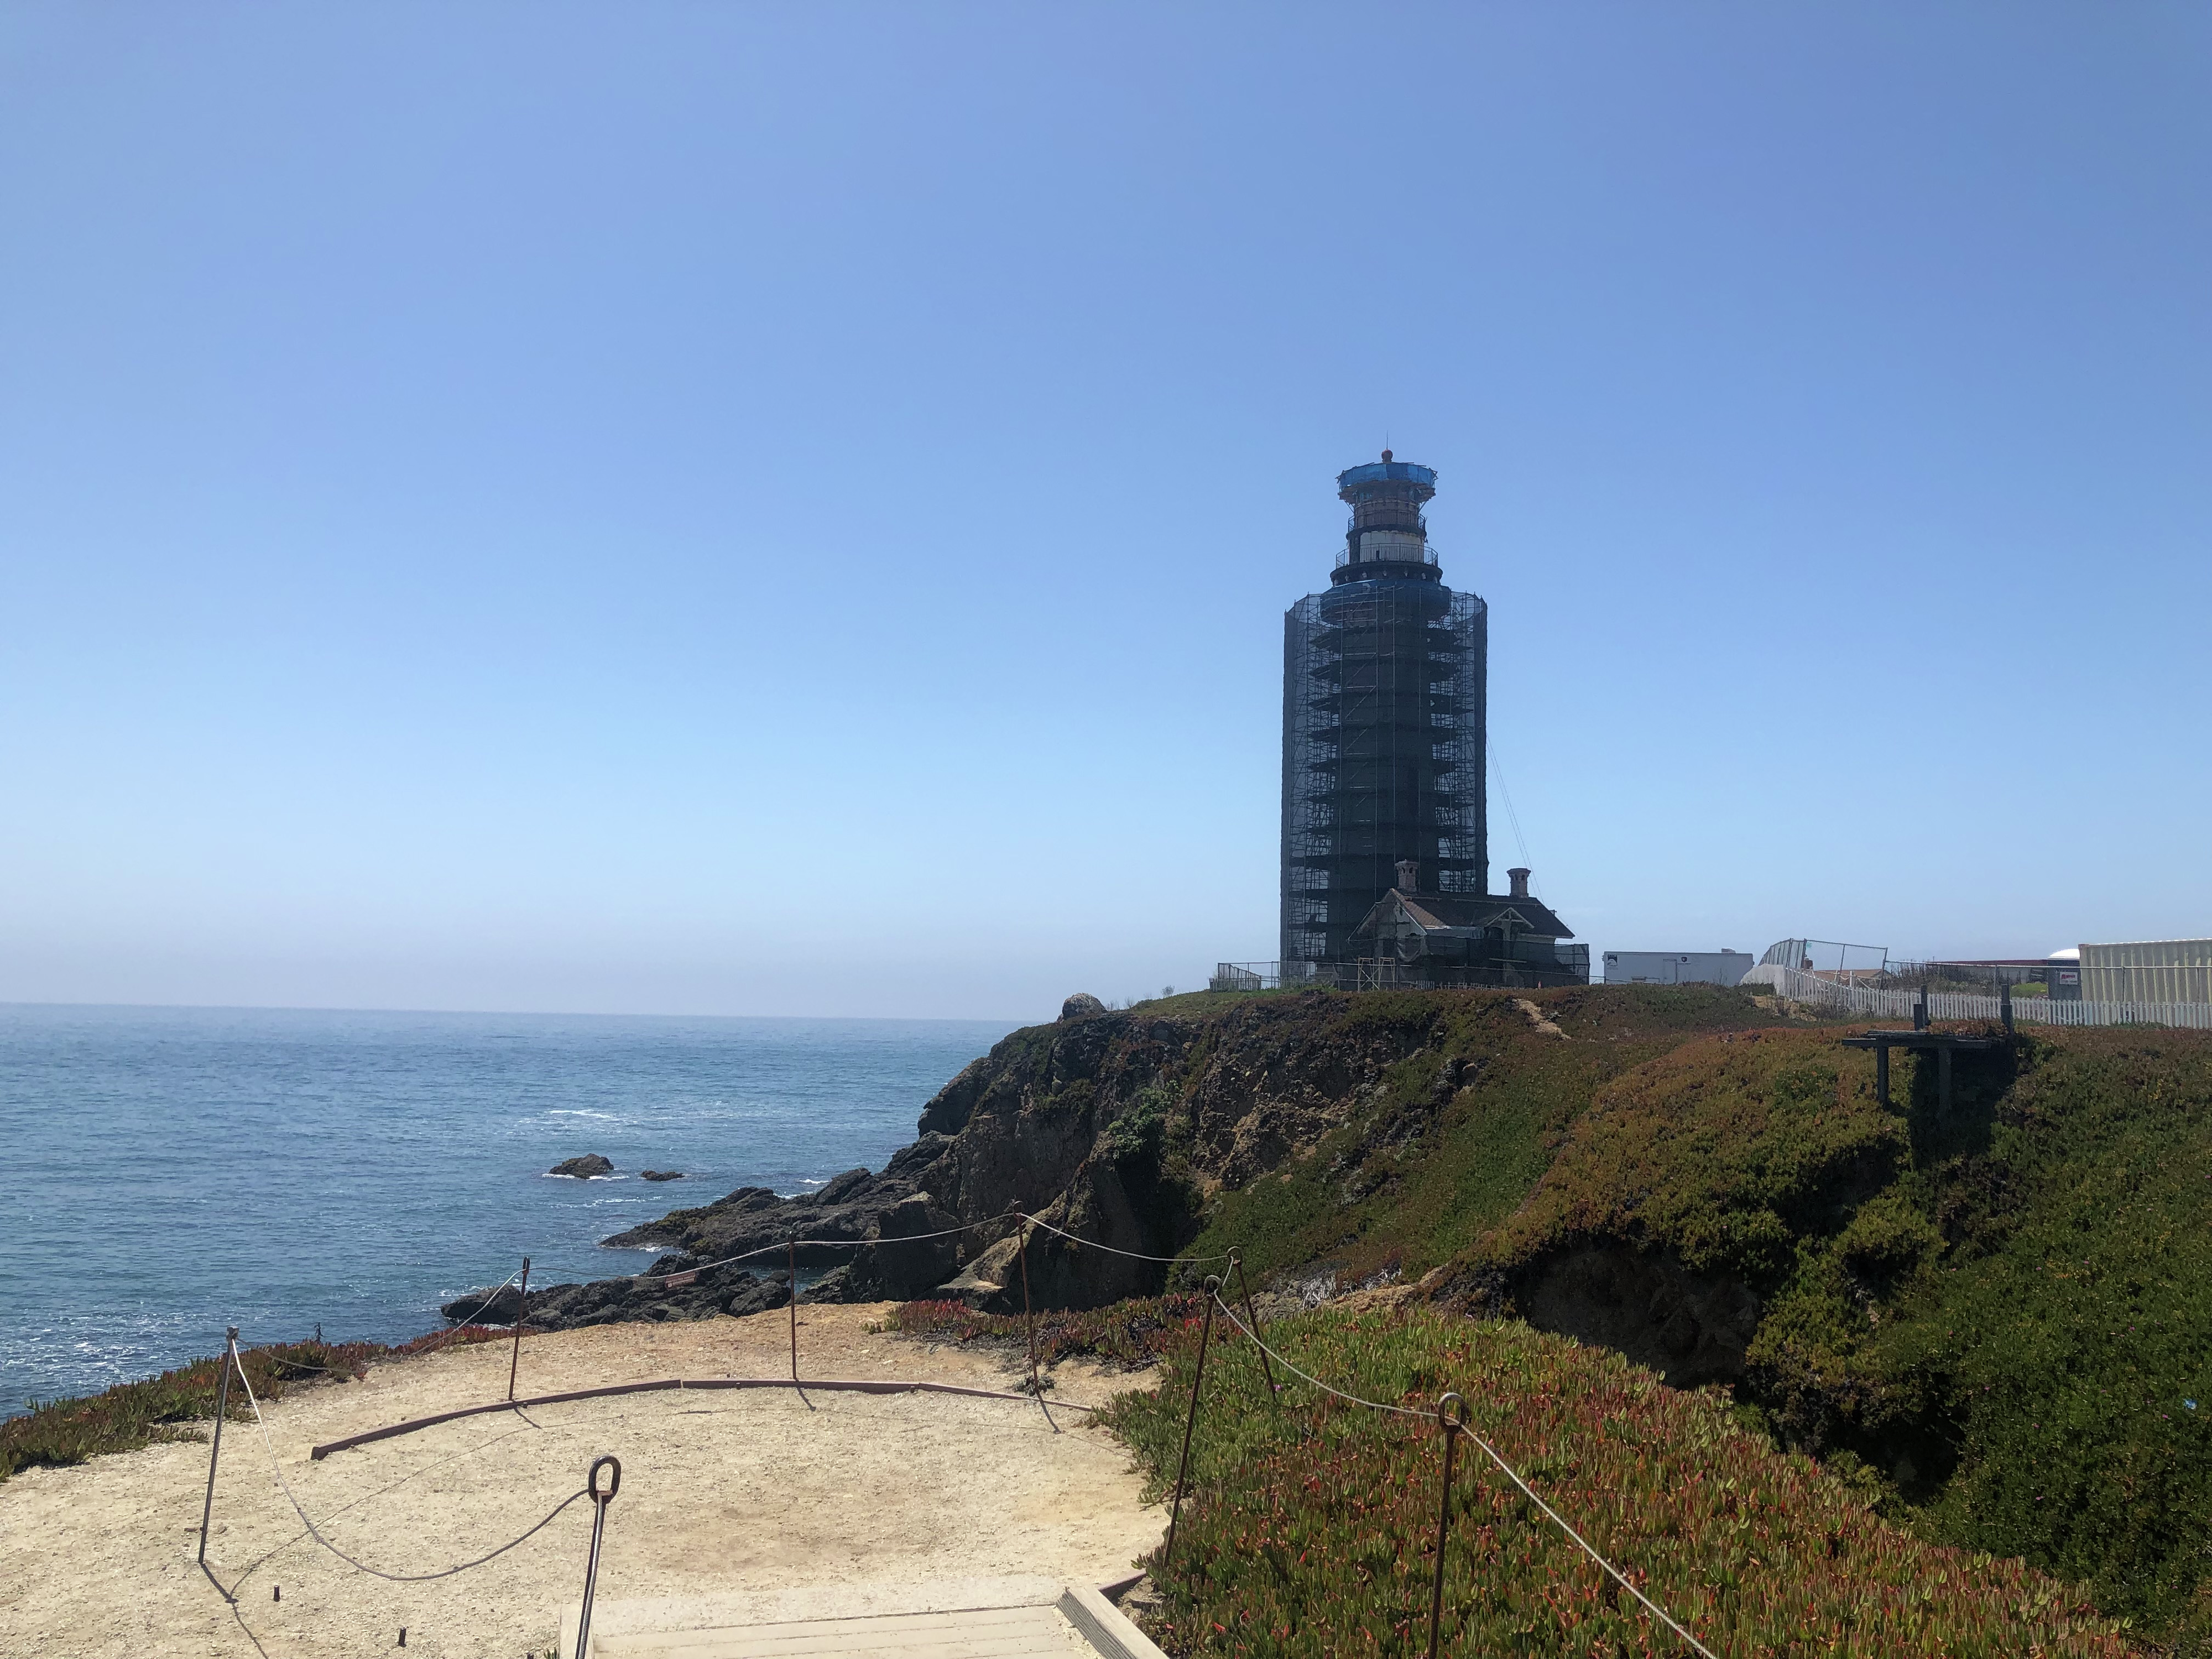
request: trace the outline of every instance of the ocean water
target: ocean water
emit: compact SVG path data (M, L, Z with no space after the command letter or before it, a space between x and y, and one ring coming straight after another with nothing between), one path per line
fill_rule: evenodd
M875 1169L913 1138L919 1109L946 1081L1012 1028L993 1023L440 1014L0 1005L0 1144L9 1165L0 1188L0 1414L21 1411L27 1401L88 1392L218 1351L228 1323L248 1343L305 1338L400 1340L440 1327L439 1303L506 1277L529 1254L534 1285L638 1271L653 1253L604 1249L599 1238L748 1183L796 1194L858 1164ZM545 1176L552 1163L592 1152L613 1160L618 1177L584 1182ZM643 1182L645 1168L685 1171L681 1182Z

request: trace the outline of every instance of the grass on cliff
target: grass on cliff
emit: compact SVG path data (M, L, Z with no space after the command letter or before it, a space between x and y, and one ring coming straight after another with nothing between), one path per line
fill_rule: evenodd
M98 1455L133 1450L149 1444L206 1437L195 1425L213 1419L224 1362L221 1355L197 1360L149 1379L118 1384L97 1395L32 1403L27 1413L0 1421L0 1480L25 1468L74 1466ZM371 1342L277 1344L240 1349L240 1359L256 1395L264 1399L281 1398L288 1387L331 1377L362 1376L370 1360L408 1358L479 1341L505 1340L511 1331L482 1327L461 1327L434 1333L396 1346ZM228 1415L233 1419L250 1417L251 1409L234 1378Z
M1267 1276L1322 1263L1351 1283L1383 1273L1414 1278L1447 1261L1510 1214L1542 1176L1570 1129L1603 1085L1705 1033L1771 1029L1784 1023L1745 993L1717 987L1594 987L1526 992L1307 994L1328 1022L1315 1047L1358 1036L1363 1027L1423 1028L1427 1041L1387 1073L1347 1121L1276 1172L1212 1199L1190 1254L1242 1249L1249 1272ZM1564 1036L1540 1031L1522 1005L1534 1006Z
M2028 1560L2093 1588L2100 1605L2166 1641L2212 1646L2212 1036L2130 1028L2025 1034L2006 1049L1959 1062L1953 1112L1939 1114L1931 1066L1893 1058L1893 1108L1875 1102L1871 1056L1838 1047L1831 1032L1772 1031L1698 1040L1600 1090L1524 1206L1454 1264L1455 1282L1492 1293L1477 1304L1505 1308L1545 1262L1583 1243L1617 1243L1751 1286L1765 1304L1739 1390L1782 1442L1877 1471L1888 1486L1887 1511L1927 1535Z
M1506 1322L1480 1322L1425 1310L1315 1313L1268 1327L1268 1340L1313 1374L1372 1400L1425 1410L1448 1389L1468 1400L1474 1428L1644 1591L1722 1656L1920 1653L1960 1656L2120 1656L2130 1650L2117 1629L2063 1586L2016 1562L1929 1544L1870 1513L1862 1492L1738 1426L1723 1397L1674 1391L1616 1356ZM1396 1655L1424 1652L1441 1486L1440 1437L1432 1422L1332 1404L1300 1382L1272 1407L1252 1345L1233 1335L1212 1351L1175 1561L1146 1563L1168 1600L1153 1634L1174 1655ZM1596 1569L1471 1446L1462 1443L1455 1477L1442 1649L1453 1653L1620 1656L1688 1651ZM1195 1334L1184 1328L1156 1393L1120 1396L1107 1420L1136 1450L1156 1497L1171 1486L1191 1383Z

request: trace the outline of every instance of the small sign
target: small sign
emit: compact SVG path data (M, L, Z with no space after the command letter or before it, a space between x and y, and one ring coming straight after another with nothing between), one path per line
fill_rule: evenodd
M700 1269L692 1269L666 1276L663 1283L670 1289L692 1285L700 1278Z
M2063 985L2078 985L2080 981L2080 974L2078 969L2067 969L2060 970L2058 974L2058 982Z

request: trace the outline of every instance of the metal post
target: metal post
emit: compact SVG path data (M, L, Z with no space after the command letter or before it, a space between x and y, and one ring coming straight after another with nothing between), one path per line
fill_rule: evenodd
M1018 1256L1020 1262L1027 1334L1030 1379L1032 1394L1041 1401L1042 1390L1037 1371L1036 1348L1033 1310L1026 1261L1027 1234L1021 1238Z
M233 1364L236 1363L237 1327L227 1328L225 1356L220 1383L198 1555L198 1563L204 1568L223 1423L227 1412L228 1386Z
M1229 1254L1229 1260L1236 1273L1242 1299L1247 1310L1248 1328L1260 1352L1263 1372L1270 1391L1271 1405L1279 1406L1278 1388L1272 1372L1272 1364L1260 1335L1260 1327L1239 1249L1232 1249Z
M586 1489L595 1506L574 1653L570 1659L581 1659L589 1650L590 1629L607 1508L619 1491L621 1471L619 1459L611 1455L601 1455L591 1465L587 1476ZM602 1468L611 1470L609 1487L602 1493L597 1483Z
M1886 1042L1878 1042L1875 1047L1877 1100L1885 1109L1890 1104L1889 1048Z
M1440 1505L1427 1659L1436 1659L1438 1650L1448 1529L1451 1506L1455 1444L1457 1435L1464 1431L1467 1410L1463 1398L1456 1393L1447 1393L1439 1399L1436 1413L1444 1441L1442 1498Z
M1939 1100L1938 1120L1948 1120L1951 1109L1952 1089L1953 1051L1949 1044L1946 1043L1938 1048Z
M787 1241L791 1371L792 1379L795 1384L799 1380L798 1355L796 1334L797 1287L794 1241Z
M1180 1508L1185 1492L1188 1458L1199 1404L1213 1306L1222 1280L1217 1276L1209 1276L1204 1283L1207 1299L1181 1454L1169 1528L1162 1557L1163 1577L1170 1565L1179 1518Z
M2015 1036L2011 981L2004 979L2000 984L2001 1016L2007 1038Z
M519 1362L520 1346L526 1313L527 1285L531 1263L530 1257L526 1255L523 1257L520 1280L520 1298L516 1313L507 1398L511 1402L514 1398Z

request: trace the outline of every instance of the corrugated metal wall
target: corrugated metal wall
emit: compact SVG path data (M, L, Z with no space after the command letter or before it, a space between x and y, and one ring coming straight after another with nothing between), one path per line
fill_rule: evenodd
M2124 1000L2181 1003L2212 1003L2212 939L2186 939L2082 945L2081 949L2081 995L2086 1000L2109 1001Z

